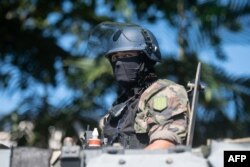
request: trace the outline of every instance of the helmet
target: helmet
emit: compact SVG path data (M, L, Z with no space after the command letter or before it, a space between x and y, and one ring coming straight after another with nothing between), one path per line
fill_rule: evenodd
M141 51L151 60L156 62L160 62L161 58L161 54L160 52L158 43L154 35L148 30L138 25L125 23L103 22L96 27L90 36L91 39L89 39L89 44L99 48L90 48L93 50L102 50L103 54L107 57L113 53L121 51Z

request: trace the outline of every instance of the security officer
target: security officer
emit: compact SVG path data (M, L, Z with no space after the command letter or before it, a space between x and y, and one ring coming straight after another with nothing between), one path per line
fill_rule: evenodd
M126 148L164 149L184 142L186 137L189 107L188 97L184 87L166 79L159 79L155 73L154 69L154 65L161 60L161 55L158 43L154 35L148 30L138 25L133 24L104 22L99 25L98 34L102 34L106 34L106 42L101 42L106 47L105 55L108 59L112 67L114 76L118 84L121 91L117 99L105 117L100 122L103 132L108 144L112 144L118 142ZM101 30L106 31L101 33Z

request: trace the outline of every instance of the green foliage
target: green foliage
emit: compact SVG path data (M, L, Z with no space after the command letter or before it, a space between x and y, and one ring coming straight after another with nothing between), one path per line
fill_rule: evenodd
M6 92L10 95L18 91L21 95L20 101L12 113L1 118L0 128L11 131L21 145L33 145L46 147L49 134L49 127L54 126L65 130L65 135L78 135L73 126L75 121L81 122L82 126L90 125L96 126L97 121L89 118L88 113L93 112L97 113L96 119L103 115L110 104L104 103L116 89L112 76L112 71L108 61L102 57L93 58L86 55L84 51L88 34L92 27L103 21L122 21L155 24L159 20L168 23L175 32L176 43L179 47L179 55L168 55L163 52L163 62L157 66L157 72L161 78L167 78L172 79L181 84L186 85L188 81L192 81L195 75L196 65L200 59L199 51L209 47L213 49L216 57L221 61L227 60L222 48L222 44L229 42L233 44L237 42L245 43L249 42L249 29L245 23L250 13L250 4L248 0L238 1L234 0L222 1L195 1L180 0L150 1L135 0L125 1L121 0L113 1L75 1L63 0L59 1L39 0L34 1L28 0L1 0L0 5L0 79L0 92ZM202 69L202 80L206 85L206 91L201 94L195 138L196 145L205 142L206 138L239 137L249 136L250 94L250 77L232 76L219 67L203 62ZM50 101L53 95L52 91L62 85L70 92L66 102L55 105ZM34 135L31 139L19 134L18 124L24 120L29 120L34 123ZM236 39L229 36L223 36L222 31L227 31L237 35Z

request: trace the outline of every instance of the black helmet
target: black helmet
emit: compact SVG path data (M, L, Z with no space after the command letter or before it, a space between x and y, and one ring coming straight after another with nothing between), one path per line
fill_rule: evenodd
M141 51L151 60L156 62L160 62L161 58L161 54L160 52L158 43L154 35L148 30L138 25L125 23L103 22L94 28L94 29L90 35L88 43L88 48L95 52L97 54L103 54L107 57L113 53L121 51Z

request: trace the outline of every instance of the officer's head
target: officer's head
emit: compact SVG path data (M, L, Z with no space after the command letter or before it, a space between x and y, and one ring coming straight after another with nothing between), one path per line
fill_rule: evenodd
M93 39L95 45L99 42L99 48L104 48L103 55L108 58L113 68L113 70L116 80L122 85L129 85L134 84L143 77L151 70L156 63L161 61L161 55L158 43L154 35L148 30L138 25L133 24L121 23L104 22L97 26L95 30L95 35ZM96 39L100 39L101 36L101 41Z
M108 49L105 55L111 63L116 80L123 86L130 86L138 82L143 80L139 77L144 77L146 73L152 70L156 62L160 62L161 56L158 43L154 35L148 30L137 25L126 25L128 26L121 27L110 36L110 41L108 45Z

